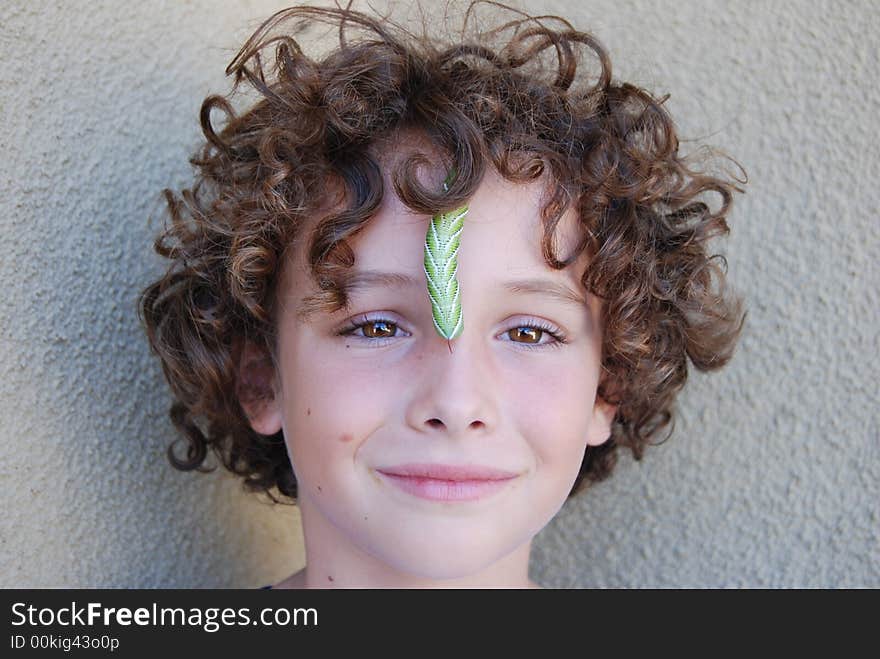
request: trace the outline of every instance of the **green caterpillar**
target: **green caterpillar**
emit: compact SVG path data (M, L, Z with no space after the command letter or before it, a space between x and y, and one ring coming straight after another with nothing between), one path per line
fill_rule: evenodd
M468 206L466 205L447 213L442 213L433 217L428 229L425 242L424 265L429 296L431 300L433 320L437 332L444 338L450 341L462 333L463 323L459 284L456 278L458 264L457 257L464 218L468 211ZM443 183L444 191L448 191L448 187L455 175L454 168Z

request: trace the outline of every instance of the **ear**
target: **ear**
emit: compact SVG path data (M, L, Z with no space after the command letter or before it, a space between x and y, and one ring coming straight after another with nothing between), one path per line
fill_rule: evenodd
M245 339L239 353L236 386L236 396L254 431L263 435L274 435L282 429L282 407L277 375L271 358L266 349L259 346Z
M594 405L588 431L587 444L590 446L597 446L602 444L610 438L613 421L617 412L618 406L609 404L597 395Z

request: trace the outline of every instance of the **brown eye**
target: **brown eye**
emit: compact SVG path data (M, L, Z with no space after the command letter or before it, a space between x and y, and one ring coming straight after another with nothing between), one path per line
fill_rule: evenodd
M362 325L364 336L371 338L388 338L394 336L397 326L395 323L380 320L367 322Z
M526 326L525 326L512 329L508 331L508 336L513 340L520 343L519 339L523 339L522 343L538 344L543 333L543 330Z
M399 340L410 335L395 322L385 318L368 318L364 315L360 317L359 322L354 321L346 327L338 331L337 335L343 337L349 337L366 347L378 347L395 343ZM345 347L349 346L348 340Z
M505 335L511 343L519 345L521 349L532 350L540 350L560 347L569 342L561 329L545 325L546 321L532 320L525 324L514 327L507 331Z

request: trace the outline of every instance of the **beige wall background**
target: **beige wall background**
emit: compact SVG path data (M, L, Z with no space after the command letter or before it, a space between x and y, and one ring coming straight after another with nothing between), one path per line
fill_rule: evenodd
M532 14L561 13L598 36L610 50L616 76L664 93L683 136L724 148L745 165L751 183L734 208L731 236L717 246L728 256L730 279L748 298L750 312L744 337L730 368L709 376L691 374L673 437L637 463L624 454L616 475L568 504L534 543L532 574L550 587L880 587L880 448L877 356L880 349L878 214L880 159L877 137L880 10L874 2L581 1L529 2ZM0 313L0 587L257 587L283 577L305 563L296 509L266 505L225 474L182 474L168 466L164 452L174 433L166 414L170 399L158 362L151 357L135 313L136 294L163 267L151 251L162 187L185 187L191 175L187 159L199 139L197 112L204 95L229 91L223 70L252 29L285 3L263 0L35 2L7 2L0 34L3 157L0 161L3 302Z

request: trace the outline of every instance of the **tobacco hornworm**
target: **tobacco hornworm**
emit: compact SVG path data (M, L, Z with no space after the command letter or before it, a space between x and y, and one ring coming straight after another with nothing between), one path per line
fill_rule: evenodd
M451 340L459 336L463 328L463 321L459 285L457 279L457 257L464 218L468 211L468 206L466 205L446 213L441 213L433 217L428 229L425 242L424 265L434 324L437 331L444 339ZM448 185L454 178L456 170L452 169L443 184L444 191L448 191Z

